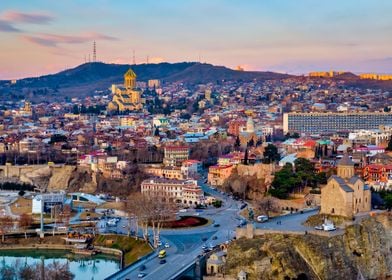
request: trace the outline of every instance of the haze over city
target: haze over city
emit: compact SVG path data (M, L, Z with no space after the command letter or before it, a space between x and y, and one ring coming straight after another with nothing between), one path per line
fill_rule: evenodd
M239 65L246 70L271 71L298 74L314 71L335 69L359 73L364 72L389 73L392 66L392 33L392 2L385 0L312 1L308 0L254 1L208 0L126 1L89 0L85 1L56 1L44 0L30 1L2 1L0 9L0 34L2 43L0 47L0 79L20 78L52 73L79 65L91 57L93 40L97 41L97 60L109 63L131 64L134 49L137 63L152 63L164 62L199 61L233 68Z

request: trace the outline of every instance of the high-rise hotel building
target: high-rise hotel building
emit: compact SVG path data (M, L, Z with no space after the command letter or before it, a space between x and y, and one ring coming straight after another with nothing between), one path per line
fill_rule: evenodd
M311 113L285 113L283 116L283 127L284 133L290 133L295 132L313 134L343 131L350 131L362 129L378 129L380 125L392 125L392 113L378 112L360 112L338 113L334 112L324 113L309 112Z

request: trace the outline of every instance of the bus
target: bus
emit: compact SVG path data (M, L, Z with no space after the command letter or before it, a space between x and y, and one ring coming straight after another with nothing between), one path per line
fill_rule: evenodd
M161 258L165 258L166 256L166 251L165 250L161 250L159 253L158 257Z

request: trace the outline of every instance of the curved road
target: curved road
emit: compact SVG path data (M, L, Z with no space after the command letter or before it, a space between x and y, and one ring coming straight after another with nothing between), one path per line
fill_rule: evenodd
M211 189L202 183L202 188L207 192L220 199L224 202L223 207L216 209L208 209L198 212L199 216L207 218L214 222L209 225L190 229L174 230L161 230L160 238L163 244L168 241L170 248L166 248L167 255L165 264L159 264L159 259L157 256L157 252L145 260L139 262L125 269L114 277L109 277L108 279L137 279L142 265L146 267L142 272L146 274L143 279L170 279L185 267L193 263L198 256L203 253L202 246L215 246L230 240L235 236L235 229L239 222L239 202L233 200L229 197ZM117 232L126 233L126 229L121 227L128 222L123 218L117 227ZM193 209L181 214L186 215L197 214ZM162 250L161 246L157 251Z

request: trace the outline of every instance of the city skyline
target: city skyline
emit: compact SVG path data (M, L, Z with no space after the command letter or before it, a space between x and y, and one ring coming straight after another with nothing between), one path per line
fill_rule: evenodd
M97 60L109 63L132 64L134 50L137 63L149 63L192 61L198 61L235 68L238 64L246 70L286 72L293 74L300 74L312 71L336 69L357 72L369 72L388 73L392 67L392 54L390 50L392 36L388 36L392 27L392 19L388 16L392 10L392 3L388 1L338 1L318 2L306 0L296 1L247 1L245 5L242 1L179 1L175 0L158 2L154 1L129 2L125 1L57 1L39 0L29 3L18 1L5 1L0 10L0 33L3 42L0 47L0 79L8 79L42 75L56 72L79 65L92 56L93 41L97 41Z

